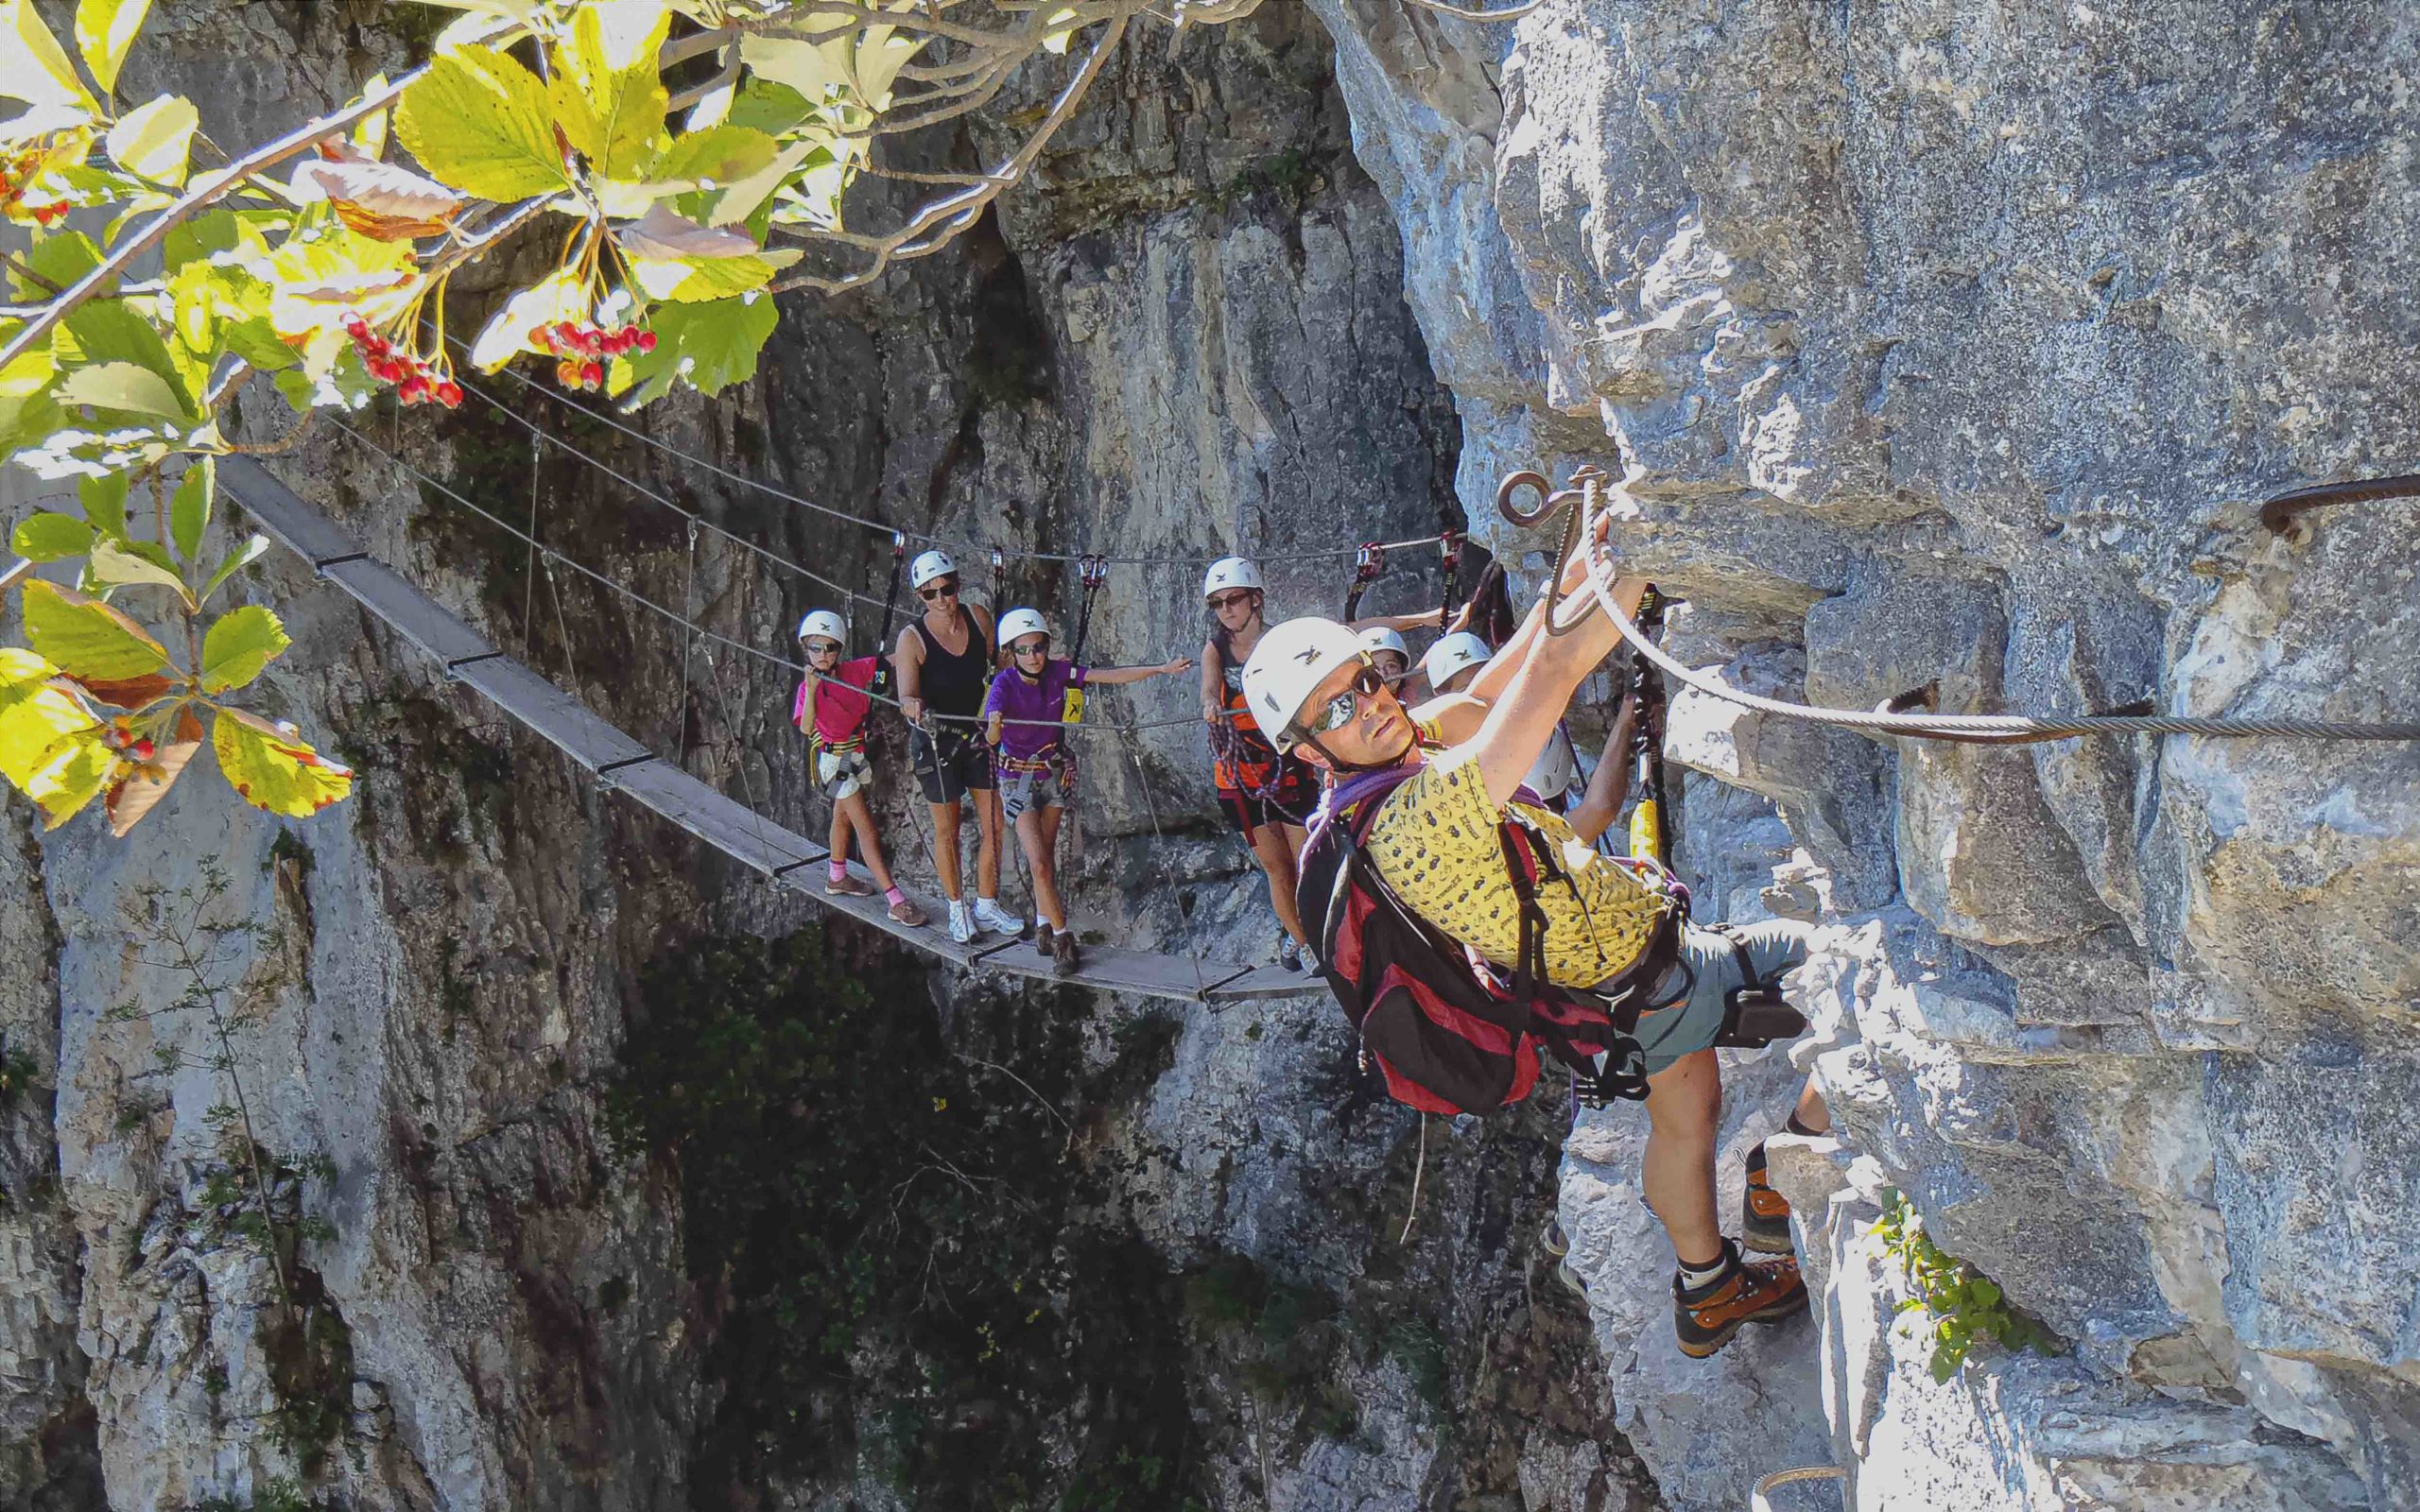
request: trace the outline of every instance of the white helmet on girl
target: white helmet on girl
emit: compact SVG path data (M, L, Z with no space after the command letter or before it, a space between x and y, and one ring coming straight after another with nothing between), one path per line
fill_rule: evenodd
M798 625L797 638L802 642L814 638L825 638L845 646L847 638L845 625L838 613L826 610L819 610L806 614Z
M1011 610L1001 618L997 627L997 644L1011 648L1020 638L1039 633L1046 637L1050 634L1047 622L1038 610L1028 608L1020 608Z
M1347 627L1322 618L1297 618L1272 627L1265 633L1248 660L1242 679L1246 705L1263 732L1280 753L1291 750L1301 740L1296 719L1322 683L1341 665L1368 658L1360 637Z
M1205 601L1223 593L1238 589L1258 592L1265 590L1262 576L1256 565L1247 558L1230 556L1211 564L1203 581L1202 595Z
M959 569L954 559L946 551L932 549L920 554L913 561L910 574L911 588L918 591L938 578L958 575Z
M1494 653L1481 637L1467 631L1446 635L1430 646L1421 659L1420 669L1432 690L1443 692L1447 681L1465 669L1484 663L1492 659Z
M1391 651L1402 658L1408 668L1411 660L1407 644L1399 633L1392 628L1381 626L1360 631L1360 641L1365 649L1374 654L1382 651Z

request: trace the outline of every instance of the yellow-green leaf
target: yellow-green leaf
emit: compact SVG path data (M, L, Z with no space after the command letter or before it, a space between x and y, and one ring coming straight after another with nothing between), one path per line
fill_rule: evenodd
M109 131L104 143L112 160L128 172L147 180L182 186L187 176L191 140L199 123L197 110L188 98L164 95L124 115Z
M728 187L771 164L777 150L775 140L764 132L746 127L725 125L689 132L674 140L648 166L646 172L652 180L677 182L684 191L704 187Z
M79 52L104 94L113 91L121 66L147 16L152 0L80 0L76 13L74 30Z
M253 533L243 545L224 558L206 582L200 596L200 602L205 603L229 580L239 571L266 554L270 544L265 536Z
M215 458L205 455L195 460L187 468L170 502L171 537L179 556L191 562L198 555L201 539L212 513L215 491Z
M116 472L98 477L86 476L78 481L78 500L87 521L103 535L122 539L128 535L125 512L130 479L128 473Z
M170 663L165 648L129 616L108 605L39 578L26 581L21 599L26 634L30 648L67 675L105 681L133 679L160 671Z
M705 220L710 226L722 227L745 221L779 188L784 180L813 154L830 150L827 142L804 137L784 149L762 169L735 182L715 199Z
M574 274L558 268L537 284L511 296L494 315L474 343L468 360L478 371L493 373L522 352L543 352L527 338L534 328L565 320L585 323L591 315L586 283Z
M433 178L467 195L495 200L514 200L569 186L549 116L546 88L523 65L494 48L464 43L433 59L426 73L405 91L396 108L394 133Z
M774 271L774 264L763 254L702 258L631 259L630 266L634 283L651 300L683 302L711 301L762 288Z
M1049 16L1044 23L1046 27L1061 28L1049 31L1046 36L1043 44L1046 50L1053 54L1063 55L1067 52L1073 33L1063 25L1075 20L1079 14L1073 8L1063 8Z
M233 709L220 709L215 720L211 739L222 771L238 794L259 808L288 816L307 816L349 795L354 776L349 768L320 756L292 730Z
M64 51L36 10L33 0L0 0L0 49L7 53L6 66L0 66L0 97L20 99L35 106L73 106L92 112L98 110Z
M92 526L84 521L63 513L43 511L35 513L17 525L11 535L10 545L19 557L37 562L56 561L82 555L91 550L94 538Z
M106 785L115 763L102 737L106 726L57 676L59 669L35 653L15 647L0 647L0 772L44 810L46 824L54 829L86 805Z
M659 338L656 352L616 358L608 386L616 391L634 384L638 390L625 404L630 408L654 401L682 380L709 396L753 374L762 347L776 326L778 316L773 299L761 294L702 303L667 304L651 312L648 323Z
M216 694L245 687L260 676L268 664L291 644L276 614L259 606L243 606L228 612L213 624L207 633L202 649L201 686L204 693Z
M121 780L108 787L105 804L112 836L122 837L158 804L199 751L206 734L202 726L189 706L177 709L172 739L157 747L150 759L134 764Z
M170 563L164 549L153 542L121 542L105 539L96 541L87 567L93 580L111 587L139 585L169 588L186 600L188 607L196 607L190 593Z
M54 398L62 404L86 404L115 410L162 416L181 421L186 420L182 400L169 381L158 373L130 362L106 362L78 369L66 375L54 390Z
M668 32L669 14L661 0L592 0L574 15L568 46L559 49L561 71L549 94L561 125L575 146L610 176L631 176L653 154L657 139L665 129L667 97L656 59ZM565 108L565 93L577 95L578 106Z

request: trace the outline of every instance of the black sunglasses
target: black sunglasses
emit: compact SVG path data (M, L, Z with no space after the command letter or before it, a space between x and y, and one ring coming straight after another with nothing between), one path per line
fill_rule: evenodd
M920 598L929 602L945 597L955 597L959 591L958 582L953 579L918 590Z
M1214 611L1221 611L1226 609L1249 603L1253 596L1253 591L1239 591L1210 598L1209 603Z
M1355 717L1361 700L1374 697L1386 687L1385 680L1374 666L1365 662L1348 688L1332 698L1304 727L1308 734L1314 736L1326 734L1343 727Z

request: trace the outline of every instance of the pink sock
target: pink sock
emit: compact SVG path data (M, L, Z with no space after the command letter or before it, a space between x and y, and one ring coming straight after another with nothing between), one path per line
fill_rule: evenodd
M886 890L886 901L890 905L896 906L907 901L904 891L895 885Z
M828 863L828 872L830 880L837 883L845 880L847 876L846 863L836 858Z

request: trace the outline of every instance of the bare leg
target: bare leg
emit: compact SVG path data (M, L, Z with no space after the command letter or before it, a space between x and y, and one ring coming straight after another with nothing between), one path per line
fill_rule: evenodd
M1829 1133L1831 1126L1827 1107L1810 1077L1801 1095L1793 1114L1800 1126L1821 1133Z
M1037 917L1055 931L1066 929L1066 916L1055 879L1055 849L1063 808L1052 807L1022 813L1015 822L1016 833L1029 866Z
M1691 1053L1650 1078L1647 1103L1651 1127L1644 1157L1642 1182L1648 1204L1666 1228L1678 1257L1685 1264L1706 1265L1724 1253L1716 1209L1715 1157L1722 1097L1718 1059L1711 1049Z
M960 806L958 802L929 804L935 833L935 861L943 892L953 903L963 899L959 850Z
M894 879L887 864L869 802L865 795L859 791L837 805L832 850L835 858L845 858L845 836L841 822L843 816L856 835L861 855L877 886L887 891L894 885Z
M845 864L849 855L849 838L851 832L851 822L846 809L850 801L862 802L862 797L853 795L853 799L835 804L829 833L828 847L833 860Z
M977 897L996 898L999 890L1003 816L1002 803L996 789L977 789L971 795L975 802L978 827Z
M1297 873L1294 851L1288 848L1283 826L1262 825L1252 831L1252 847L1256 860L1268 876L1270 902L1281 925L1298 943L1307 945L1296 902Z

